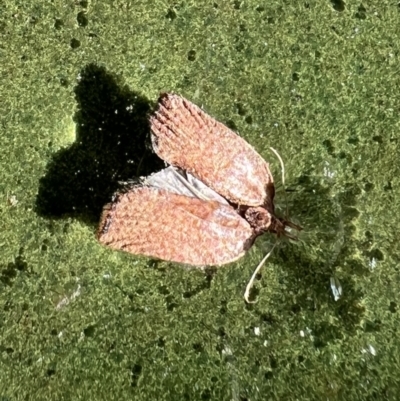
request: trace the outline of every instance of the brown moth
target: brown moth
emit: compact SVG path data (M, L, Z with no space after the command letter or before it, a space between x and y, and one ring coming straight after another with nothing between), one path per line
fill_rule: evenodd
M227 200L233 205L252 227L255 235L268 231L278 234L283 234L287 236L286 227L298 228L297 226L283 219L276 217L273 202L275 191L273 179L268 163L256 152L254 148L230 129L207 114L197 106L186 99L175 94L166 93L161 95L156 112L150 118L153 148L157 155L169 164L188 172L211 188Z
M148 177L127 191L116 194L113 201L104 208L97 236L102 244L128 252L196 266L221 265L237 260L251 247L256 237L267 231L280 235L291 237L285 227L300 228L295 225L276 216L273 203L275 191L273 179L268 163L242 138L189 101L175 94L167 93L160 96L157 110L150 118L153 150L171 166Z

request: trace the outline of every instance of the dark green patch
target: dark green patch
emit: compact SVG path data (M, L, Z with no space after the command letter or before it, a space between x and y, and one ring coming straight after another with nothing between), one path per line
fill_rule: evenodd
M334 10L341 12L345 10L345 2L342 0L330 0L331 3Z
M88 20L87 16L85 12L82 11L77 14L77 21L79 26L82 27L86 27L88 24Z
M71 38L70 45L72 49L76 49L80 47L81 44L79 40L75 38L73 38L72 40Z

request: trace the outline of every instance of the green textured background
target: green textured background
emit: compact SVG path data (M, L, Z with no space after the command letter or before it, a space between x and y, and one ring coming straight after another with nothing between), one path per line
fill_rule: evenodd
M398 1L264 1L64 1L4 1L0 5L0 378L0 400L249 400L368 400L397 399L400 386L399 313L399 211L400 9ZM114 252L99 245L94 236L101 206L109 200L119 181L158 170L162 164L149 150L147 117L162 90L176 91L202 106L212 115L237 130L264 158L271 161L276 181L280 182L280 167L268 146L277 148L286 163L290 218L305 227L297 244L283 244L272 256L255 286L256 305L245 305L242 294L253 269L275 240L265 235L239 262L205 273L172 264ZM343 294L336 302L330 287L331 278L341 283ZM277 202L283 212L283 191L279 190Z

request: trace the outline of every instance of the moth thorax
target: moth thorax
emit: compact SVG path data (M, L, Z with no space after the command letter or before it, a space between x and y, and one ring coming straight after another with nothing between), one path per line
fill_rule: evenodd
M256 234L261 234L262 232L269 231L272 220L276 218L270 214L264 207L249 207L245 212L245 217L247 221L254 230Z

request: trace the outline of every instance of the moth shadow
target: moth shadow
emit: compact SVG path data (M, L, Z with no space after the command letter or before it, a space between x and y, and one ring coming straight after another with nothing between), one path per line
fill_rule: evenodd
M299 224L303 226L303 230L300 234L298 242L285 245L276 252L275 260L288 275L285 279L286 289L290 294L296 294L294 302L289 307L292 313L318 313L323 310L330 310L340 324L332 325L326 323L327 327L320 323L318 327L313 327L315 341L318 346L322 346L334 338L341 338L343 329L349 334L355 334L364 315L364 308L361 300L365 296L356 284L353 277L370 275L367 265L359 256L360 245L354 234L356 230L355 223L359 215L356 208L357 204L358 189L350 186L338 196L333 196L330 184L324 185L310 175L303 175L293 186L294 190L290 193L289 210ZM336 300L333 292L332 285L336 288L338 296Z
M64 215L72 215L91 224L97 224L102 209L119 186L119 182L136 177L149 174L162 167L164 163L151 151L148 118L152 105L146 98L124 86L119 84L117 77L107 72L105 68L90 64L80 72L81 79L75 89L75 95L78 107L74 117L76 128L76 140L72 145L56 153L47 167L46 173L40 180L36 204L36 212L45 217L60 217Z

